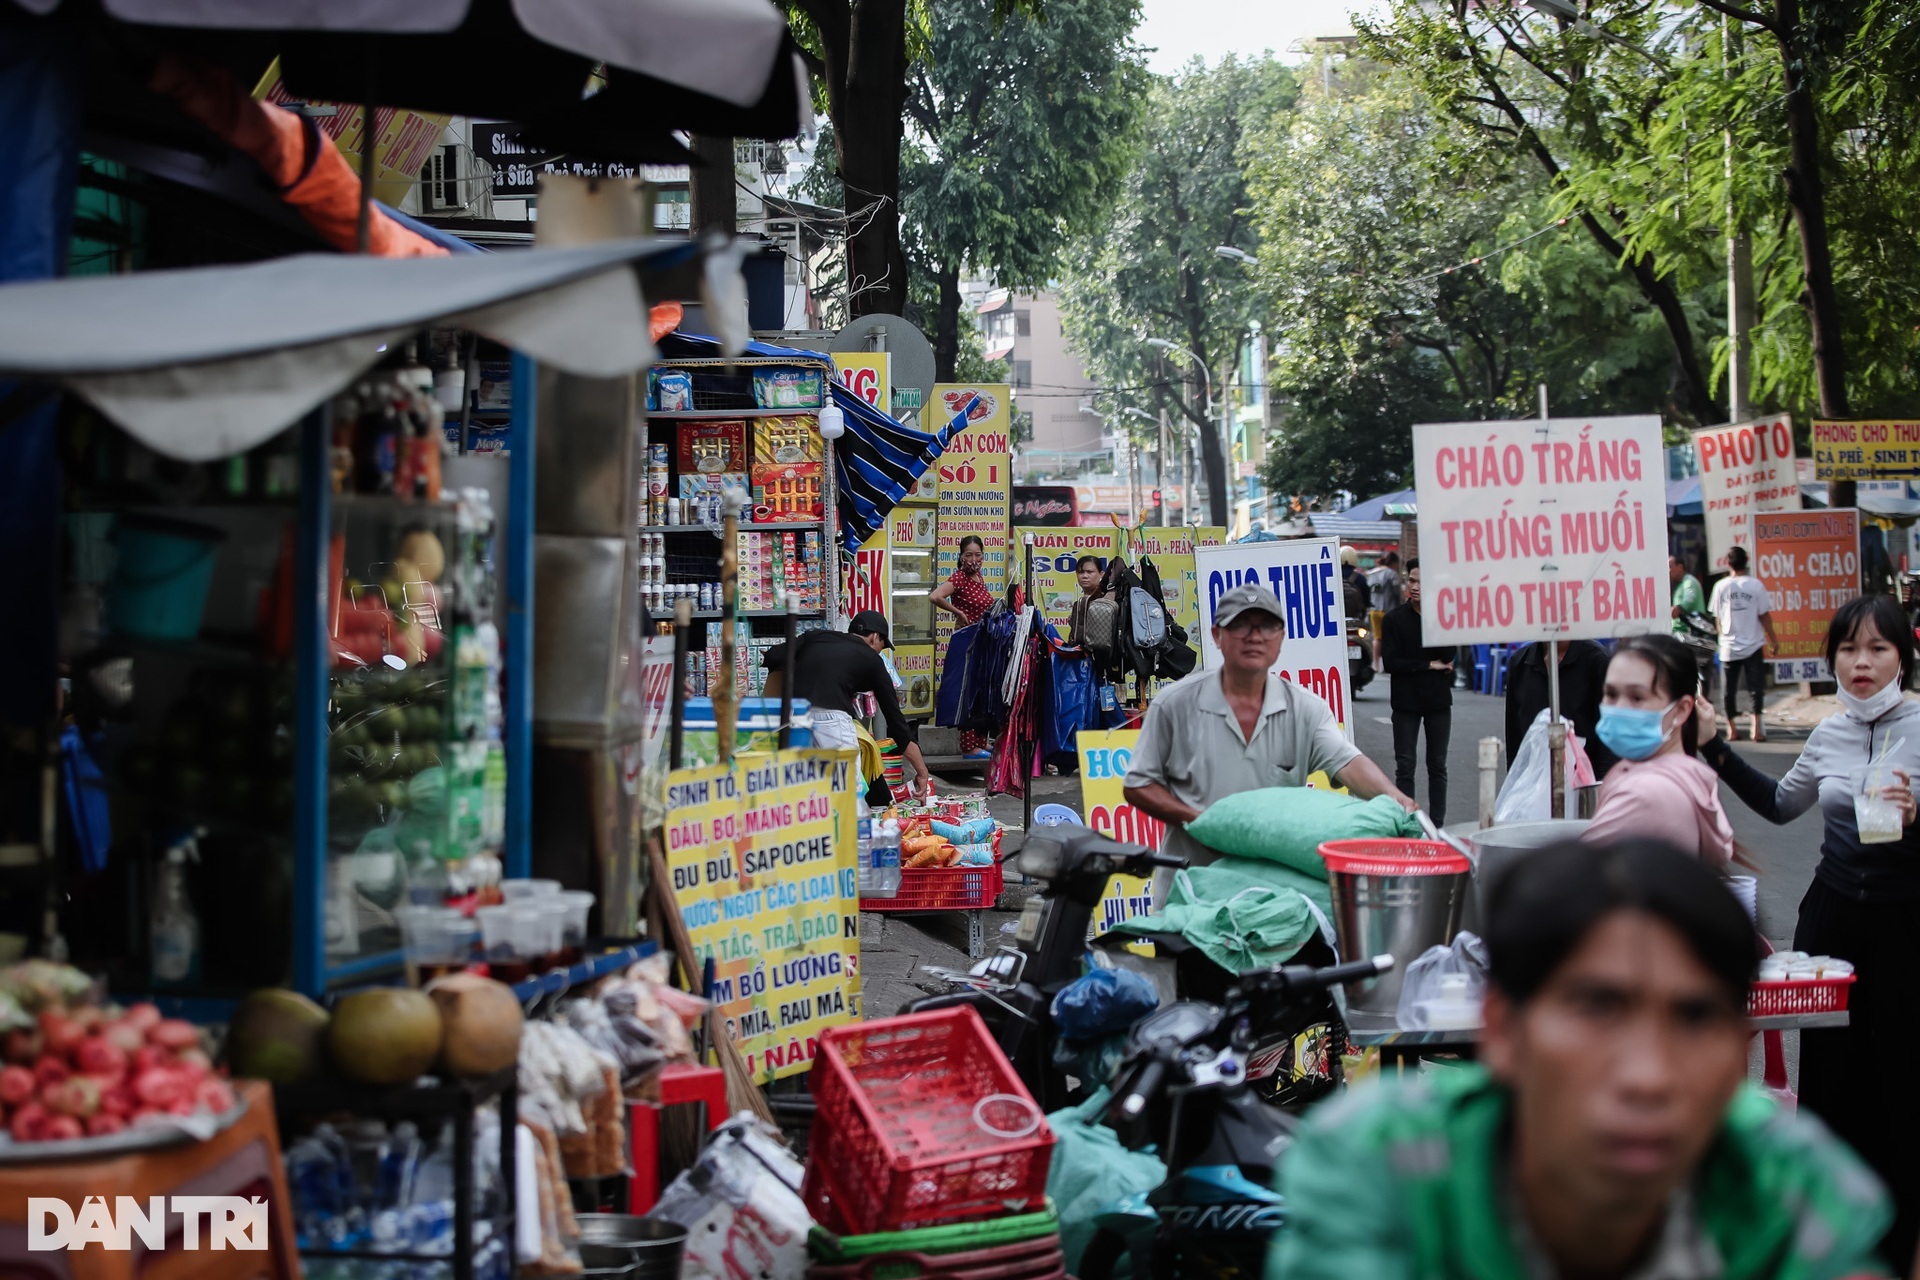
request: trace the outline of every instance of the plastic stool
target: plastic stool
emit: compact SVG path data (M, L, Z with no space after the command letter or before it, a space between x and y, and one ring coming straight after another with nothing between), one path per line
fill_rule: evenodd
M296 1280L300 1273L271 1090L261 1081L243 1081L235 1086L248 1108L231 1126L204 1142L188 1141L151 1151L89 1159L50 1160L0 1168L0 1276L80 1280L242 1280ZM122 1194L144 1203L155 1195L230 1195L267 1201L267 1247L266 1251L213 1250L202 1218L196 1250L184 1248L184 1223L170 1213L166 1249L150 1254L136 1235L125 1253L92 1246L76 1251L28 1253L28 1197L56 1197L78 1208L88 1196L102 1196L111 1207Z
M664 1106L691 1103L705 1104L707 1132L712 1132L729 1119L724 1071L696 1064L669 1064L659 1073L660 1101L637 1101L629 1103L630 1160L634 1171L629 1183L629 1214L644 1215L658 1202L660 1192L658 1162L659 1109Z
M1033 812L1033 824L1037 827L1053 827L1065 825L1085 826L1083 820L1070 807L1055 803L1037 805Z
M1494 697L1504 696L1508 665L1511 650L1507 645L1493 645L1491 649L1489 661L1489 677L1487 693Z

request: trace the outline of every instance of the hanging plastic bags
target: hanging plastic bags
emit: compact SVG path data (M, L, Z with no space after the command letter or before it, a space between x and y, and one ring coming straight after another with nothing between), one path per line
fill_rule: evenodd
M1542 709L1528 729L1498 796L1495 811L1495 824L1549 820L1551 813L1550 779L1551 773L1547 709ZM1576 787L1593 784L1595 778L1581 739L1568 728L1564 766L1565 787L1570 798Z

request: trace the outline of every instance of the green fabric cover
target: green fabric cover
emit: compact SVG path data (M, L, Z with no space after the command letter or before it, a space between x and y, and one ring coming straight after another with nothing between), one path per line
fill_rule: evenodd
M1256 887L1293 889L1303 894L1331 918L1332 909L1330 886L1324 875L1307 874L1282 863L1228 856L1206 867L1194 869L1202 878L1207 896L1220 900L1228 899L1243 889Z
M1318 921L1304 896L1295 889L1272 884L1267 876L1250 878L1243 860L1223 869L1224 863L1176 872L1164 910L1156 915L1137 917L1114 926L1116 932L1138 934L1171 932L1179 934L1220 966L1235 974L1287 962L1318 929Z
M1054 1112L1046 1116L1055 1138L1046 1191L1057 1211L1065 1271L1076 1273L1084 1252L1098 1230L1098 1216L1121 1198L1159 1186L1166 1178L1165 1163L1150 1153L1131 1151L1122 1145L1114 1131L1099 1122L1111 1099L1107 1086L1101 1086L1085 1103ZM1124 1258L1120 1268L1130 1269Z
M1219 853L1277 862L1323 880L1326 872L1318 851L1320 844L1328 840L1363 838L1418 838L1424 834L1417 820L1390 797L1380 796L1364 801L1343 793L1306 787L1271 787L1238 793L1217 801L1184 827L1188 835Z

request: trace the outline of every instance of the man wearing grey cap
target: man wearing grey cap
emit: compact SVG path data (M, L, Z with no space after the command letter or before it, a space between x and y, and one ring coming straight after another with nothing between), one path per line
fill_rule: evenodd
M1285 607L1270 590L1247 583L1224 594L1215 607L1212 634L1222 665L1193 673L1162 692L1150 705L1124 781L1126 799L1136 808L1167 824L1164 852L1185 855L1194 866L1212 863L1217 855L1188 835L1184 825L1222 797L1257 788L1305 785L1310 774L1321 770L1361 799L1387 794L1411 811L1417 805L1346 738L1324 700L1271 672L1285 637ZM1165 886L1156 882L1156 900L1164 900Z

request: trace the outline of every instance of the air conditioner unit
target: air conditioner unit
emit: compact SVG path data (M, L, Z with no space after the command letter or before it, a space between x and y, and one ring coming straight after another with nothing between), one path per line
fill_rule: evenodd
M423 176L424 193L423 204L425 211L435 213L452 213L463 212L476 203L481 194L474 155L470 147L464 144L455 143L438 146L432 153Z

